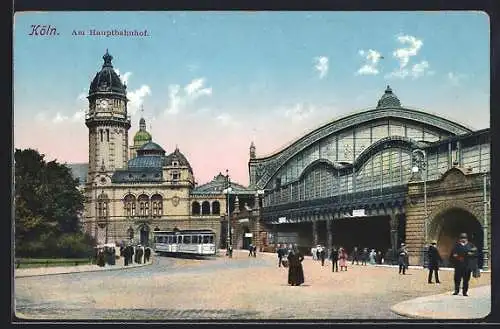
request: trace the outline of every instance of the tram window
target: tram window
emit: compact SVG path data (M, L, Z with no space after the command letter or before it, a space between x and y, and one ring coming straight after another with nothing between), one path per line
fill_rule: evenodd
M202 240L203 242L202 237L200 234L198 237L198 243L201 244L202 244Z
M180 244L182 243L182 236L178 236L177 239L177 243Z
M210 236L209 238L209 242L210 244L213 243L214 239L214 236Z
M192 243L194 244L198 244L199 243L198 236L192 236Z
M185 237L184 235L183 242L185 244L190 244L191 242L191 237L190 235L186 235Z
M172 236L168 236L168 244L172 244Z
M204 244L208 244L209 242L209 236L205 236L207 235L203 236L203 242Z

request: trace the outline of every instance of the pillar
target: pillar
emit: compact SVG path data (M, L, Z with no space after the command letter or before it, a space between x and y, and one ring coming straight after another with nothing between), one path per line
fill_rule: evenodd
M333 215L329 213L326 217L326 221L327 239L327 243L326 247L329 248L331 248L332 244L332 232L331 227L332 225Z
M318 243L318 227L317 222L318 218L316 214L312 215L312 225L313 241L313 245L317 245Z
M392 263L394 264L397 258L398 242L398 233L399 219L397 214L393 211L390 214L390 223L391 235L390 233L391 238L392 258Z

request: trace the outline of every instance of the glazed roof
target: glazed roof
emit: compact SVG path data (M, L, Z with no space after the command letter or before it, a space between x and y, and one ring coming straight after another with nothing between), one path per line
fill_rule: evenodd
M128 167L129 169L138 168L162 168L164 157L159 155L150 155L148 156L138 156L128 161Z
M213 180L205 184L198 186L192 190L192 194L219 194L223 193L223 191L227 186L227 180L226 176L221 173L219 173ZM229 182L232 189L232 194L244 194L246 195L255 193L255 190L246 187L240 184L233 182Z
M139 156L144 155L164 155L165 151L161 146L154 142L151 141L145 144L136 151Z
M171 166L173 161L177 161L180 166L187 166L191 174L193 173L192 167L186 157L181 153L177 147L176 147L175 151L165 157L164 164L166 166Z
M92 82L89 89L89 95L99 92L111 92L120 94L126 97L126 86L122 82L119 76L114 70L112 65L112 61L113 57L108 53L107 49L103 57L104 63L100 72L97 73Z

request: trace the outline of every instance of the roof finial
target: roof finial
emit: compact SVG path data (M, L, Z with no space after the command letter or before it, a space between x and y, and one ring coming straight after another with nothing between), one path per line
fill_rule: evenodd
M109 53L107 48L106 51L106 52L103 57L104 62L103 67L108 66L108 67L112 67L112 63L111 62L113 58Z

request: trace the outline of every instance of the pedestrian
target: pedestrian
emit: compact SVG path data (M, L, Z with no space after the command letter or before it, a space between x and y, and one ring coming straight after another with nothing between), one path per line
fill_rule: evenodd
M338 250L334 245L331 252L330 258L332 262L332 272L338 272L338 266L339 252Z
M299 286L304 283L304 275L303 271L302 262L304 260L304 256L298 250L297 246L294 247L287 256L289 272L288 270L288 284L295 286Z
M257 249L256 245L253 245L253 257L256 257L256 253Z
M114 247L110 247L109 250L109 264L112 265L116 265L116 249Z
M356 248L355 246L352 254L353 259L352 257L352 264L353 266L355 261L356 261L356 265L359 265L359 254L357 246Z
M317 246L316 251L316 260L320 261L318 260L320 260L321 247L319 246Z
M104 267L105 265L105 257L104 250L100 249L98 252L97 259L97 265L101 267Z
M382 264L383 262L383 256L381 251L378 251L376 255L376 263L378 264Z
M249 252L248 257L252 256L253 252L253 245L251 244L250 243L248 248Z
M124 260L124 266L128 266L129 264L129 250L128 246L127 246L123 248L123 252L121 254Z
M372 249L369 255L369 260L371 265L374 265L375 264L375 260L376 254L375 249Z
M463 296L468 296L467 292L469 287L469 282L472 270L471 265L474 266L473 264L474 258L477 258L477 248L473 244L468 241L467 233L461 233L458 241L453 249L451 254L450 259L454 267L454 279L455 289L453 295L458 295L460 287L460 283L462 282L462 288Z
M399 274L400 274L406 275L405 274L407 267L407 263L408 251L407 251L405 243L401 243L401 247L398 252L398 256Z
M324 247L322 247L320 251L320 253L321 265L324 266L325 259L326 253L326 252Z
M435 280L436 284L440 284L439 275L438 273L439 269L439 264L442 260L437 248L437 241L433 240L431 244L428 249L428 267L429 271L428 276L428 283L432 285L432 275L434 271Z
M134 246L130 245L128 246L129 252L128 254L129 258L129 264L133 264L134 262L135 251Z
M284 256L284 249L279 246L281 245L278 245L277 248L278 263L278 267L281 267L282 263L282 260Z
M317 260L317 247L312 247L311 250L311 252L313 260Z
M346 272L347 270L347 260L348 256L346 252L342 246L339 250L339 262L340 270L341 272L344 267Z
M361 255L361 261L362 265L367 265L367 260L369 256L368 252L368 248L364 248Z
M229 245L228 249L229 253L228 251L229 255L229 258L232 258L233 253L233 249L232 245Z
M145 262L146 263L148 263L150 259L151 253L151 249L148 247L146 247L144 252Z

